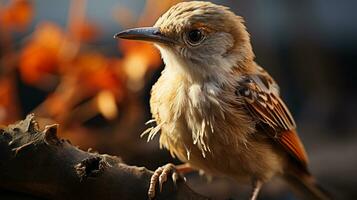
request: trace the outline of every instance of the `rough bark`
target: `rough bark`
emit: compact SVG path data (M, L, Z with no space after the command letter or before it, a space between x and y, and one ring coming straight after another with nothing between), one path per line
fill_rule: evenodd
M58 125L49 125L40 131L38 124L34 118L34 115L28 115L26 119L15 124L0 129L0 190L0 199L7 198L16 197L16 199L32 199L36 198L55 199L147 199L147 192L152 172L143 167L128 166L122 162L120 158L113 156L83 151L74 146L68 141L57 138L57 131ZM162 193L157 190L157 199L208 199L191 190L181 179L175 187L171 180L165 183Z

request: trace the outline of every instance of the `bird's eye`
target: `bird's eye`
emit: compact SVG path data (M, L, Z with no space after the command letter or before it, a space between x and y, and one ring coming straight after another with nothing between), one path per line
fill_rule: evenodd
M195 30L190 30L187 34L187 42L192 46L198 45L202 40L203 42L204 37L205 37L203 32L202 31L198 29L193 29Z

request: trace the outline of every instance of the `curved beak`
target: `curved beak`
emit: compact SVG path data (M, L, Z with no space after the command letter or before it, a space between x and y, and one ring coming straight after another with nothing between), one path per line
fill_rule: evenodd
M114 38L119 38L131 40L140 40L145 41L156 42L166 44L176 44L176 41L170 38L165 36L160 32L159 28L153 27L144 27L140 28L136 28L125 30L114 35Z

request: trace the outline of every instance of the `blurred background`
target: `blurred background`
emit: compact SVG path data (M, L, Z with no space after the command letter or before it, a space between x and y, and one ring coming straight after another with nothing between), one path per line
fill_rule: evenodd
M113 39L114 34L126 28L152 25L159 16L178 0L5 0L0 0L0 124L6 125L21 119L28 113L35 112L42 125L55 122L60 124L60 137L66 138L84 150L91 148L101 153L106 153L121 156L127 164L143 166L153 170L167 162L180 163L172 158L166 150L160 150L157 139L149 143L139 135L147 128L144 123L151 118L149 108L150 88L160 75L163 65L157 50L151 44ZM277 0L271 1L255 0L218 0L213 2L231 7L234 12L244 17L251 36L257 62L267 69L280 85L282 95L297 121L299 133L310 156L311 170L318 178L322 185L338 199L353 199L357 197L357 119L355 115L357 111L357 11L357 1L351 0L338 1L328 0L295 1ZM239 185L231 180L216 178L209 182L196 173L187 175L189 185L196 191L216 199L248 199L250 187ZM263 189L260 199L296 199L283 183L275 179Z

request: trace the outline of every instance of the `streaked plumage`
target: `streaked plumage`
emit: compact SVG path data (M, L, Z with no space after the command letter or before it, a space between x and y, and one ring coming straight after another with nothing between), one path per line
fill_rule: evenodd
M179 3L171 8L155 23L154 28L144 29L134 29L119 33L118 37L153 41L160 51L164 62L166 66L157 82L152 89L150 104L153 118L150 122L156 121L156 126L148 129L143 135L148 135L148 141L160 132L160 145L170 151L172 155L196 169L211 175L232 177L240 182L254 181L254 190L251 200L256 198L261 185L276 175L296 180L316 198L322 199L326 197L315 185L314 181L307 168L308 159L304 148L296 132L295 121L280 96L278 85L265 70L255 63L249 35L243 23L243 19L232 12L226 7L217 5L207 2L193 2Z

